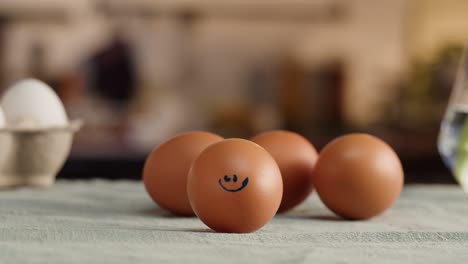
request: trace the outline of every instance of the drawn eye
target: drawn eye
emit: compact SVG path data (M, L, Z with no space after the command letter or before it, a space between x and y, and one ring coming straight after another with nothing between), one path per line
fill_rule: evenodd
M230 182L231 180L231 178L226 175L224 177L224 181L226 182ZM236 180L234 181L237 181L237 177Z
M238 178L236 174L234 174L233 177L233 182L237 182Z

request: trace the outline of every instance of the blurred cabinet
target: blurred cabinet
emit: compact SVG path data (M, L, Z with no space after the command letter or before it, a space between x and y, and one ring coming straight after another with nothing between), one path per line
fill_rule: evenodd
M305 68L299 64L292 61L285 61L280 68L279 77L280 89L279 91L281 100L280 105L284 118L285 126L288 129L308 132L316 130L322 130L335 129L343 126L344 117L343 109L344 75L344 67L338 62L330 62L317 65L312 68Z

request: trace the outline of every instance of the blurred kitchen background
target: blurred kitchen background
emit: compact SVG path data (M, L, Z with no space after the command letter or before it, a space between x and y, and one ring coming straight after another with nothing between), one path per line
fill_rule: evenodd
M436 147L439 126L448 101L465 38L468 34L468 0L402 0L384 1L362 0L110 0L0 0L0 87L4 89L13 82L24 77L36 77L49 83L63 99L70 117L85 119L86 125L77 136L71 157L60 174L61 178L140 178L144 158L154 146L178 132L197 129L209 130L227 137L249 137L260 131L279 128L293 130L305 136L319 149L336 136L350 132L368 132L383 138L396 149L405 166L407 182L455 182L440 160Z

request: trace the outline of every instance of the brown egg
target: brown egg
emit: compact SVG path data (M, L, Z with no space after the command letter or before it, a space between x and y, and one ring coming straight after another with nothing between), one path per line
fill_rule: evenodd
M279 210L279 212L284 212L294 207L304 201L309 195L313 189L312 179L318 155L316 150L307 139L298 134L287 131L268 131L260 134L251 139L254 142L266 149L273 157L277 163L280 169L283 181L283 196Z
M147 191L150 196L159 206L176 214L189 216L194 214L189 202L187 195L187 178L191 163L206 147L214 143L223 139L223 138L215 134L199 131L183 133L171 138L154 149L148 157L145 163L143 173L143 180Z
M270 221L278 210L281 200L283 187L280 172L276 163L269 153L258 145L250 141L242 139L227 139L212 145L205 149L193 163L188 177L187 190L191 205L197 216L208 226L217 232L238 233L252 232L260 228Z
M377 215L389 208L398 197L402 189L404 176L402 166L398 157L391 147L381 140L373 136L365 134L350 134L336 139L329 143L320 153L315 170L313 181L315 188L321 199L328 208L344 218L353 219L366 219Z

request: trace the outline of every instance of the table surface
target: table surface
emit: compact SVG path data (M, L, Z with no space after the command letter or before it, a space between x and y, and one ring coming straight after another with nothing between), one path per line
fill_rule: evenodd
M122 181L116 182L95 180L91 181L60 181L54 186L48 189L21 188L0 191L0 263L128 263L234 263L443 263L468 263L468 196L459 187L452 185L417 185L407 186L394 207L379 217L366 221L346 221L336 217L323 206L315 194L304 203L288 214L278 216L261 230L251 234L225 234L212 232L195 217L176 217L156 207L148 197L141 182Z

